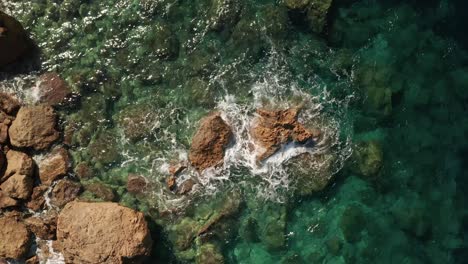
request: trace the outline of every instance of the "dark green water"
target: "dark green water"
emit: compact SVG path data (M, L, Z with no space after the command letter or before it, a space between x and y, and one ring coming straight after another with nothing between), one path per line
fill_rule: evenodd
M72 151L75 165L89 166L93 176L82 183L101 182L118 193L120 203L145 212L151 223L156 246L150 263L223 263L290 263L468 263L468 175L466 171L468 162L468 43L464 26L467 4L460 0L396 1L333 0L323 30L317 30L306 11L288 9L281 0L101 0L11 0L1 5L21 21L41 50L40 61L28 74L12 77L0 83L2 89L15 91L28 100L35 100L29 91L38 73L55 70L83 97L78 108L61 110L65 126L75 127ZM276 160L261 168L252 165L241 140L232 147L222 169L203 176L190 174L183 177L198 177L199 182L192 195L180 196L171 193L164 184L169 163L186 159L192 136L201 117L215 109L242 135L255 108L267 104L284 108L304 101L303 122L320 127L330 135L331 146L324 155L299 165L307 171L284 167ZM126 180L129 172L145 176L151 184L147 194L135 195L126 192ZM312 175L330 180L326 189L315 191L303 177ZM198 229L217 218L207 233L197 236ZM89 190L82 196L98 200ZM369 160L378 163L377 169L369 168Z

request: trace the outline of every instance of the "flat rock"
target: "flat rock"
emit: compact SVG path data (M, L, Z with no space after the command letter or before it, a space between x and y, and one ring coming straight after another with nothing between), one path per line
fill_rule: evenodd
M58 148L53 151L44 158L39 164L39 176L42 184L50 185L54 181L60 178L65 176L68 172L70 167L70 159L69 154L67 150L63 148Z
M27 35L22 26L17 20L10 16L0 11L0 67L7 65L14 62L18 59L28 51L30 47L29 41Z
M79 202L75 201L66 205L59 215L57 226L57 243L55 244L64 256L66 263L142 263L145 257L150 255L152 244L152 240L143 213L119 205L115 203L104 202L102 203L93 203Z
M31 242L31 235L24 223L20 221L17 217L13 216L4 216L0 218L0 226L3 228L0 228L0 258L6 258L19 259L25 257L29 249Z
M43 150L49 148L59 137L59 133L56 129L56 122L57 118L56 114L51 106L40 105L38 106L33 106L21 107L15 119L9 129L9 133L11 144L16 147L27 147L33 148L36 150Z
M189 159L193 167L195 167L198 171L202 171L208 168L219 164L223 162L225 149L232 139L233 134L230 127L221 117L218 112L201 119L199 128L193 138L190 150Z
M66 205L68 203L74 200L82 192L82 188L81 184L67 179L62 179L55 185L52 191L51 204L52 204L58 207L62 207Z

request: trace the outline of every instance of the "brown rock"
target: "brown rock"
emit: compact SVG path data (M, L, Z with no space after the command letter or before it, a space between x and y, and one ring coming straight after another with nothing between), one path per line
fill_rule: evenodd
M14 199L11 198L1 190L0 191L0 209L4 209L10 207L14 207L18 205L18 201Z
M255 121L251 132L254 139L261 147L265 149L262 153L257 156L257 160L261 161L271 156L285 144L294 141L298 143L305 143L318 137L321 133L317 130L308 130L296 120L299 112L299 108L291 108L284 110L273 110L257 109L257 113L258 115Z
M182 164L178 163L179 164L174 164L169 167L169 173L174 176L176 176L186 169L188 167Z
M51 153L46 156L39 165L39 175L40 179L43 184L50 185L54 181L58 179L67 175L70 165L70 161L69 154L67 150L63 148L60 148L55 150Z
M12 150L8 150L6 157L8 165L4 174L0 179L0 183L6 180L10 177L16 174L28 176L32 176L34 165L32 158L25 153Z
M78 177L79 178L83 180L84 179L89 179L93 176L93 172L91 168L85 163L79 163L75 168L74 170L76 174Z
M81 193L82 189L82 188L81 184L67 179L63 179L58 182L55 186L52 191L51 204L52 204L58 207L62 207L66 205L68 203L72 201Z
M76 95L74 95L68 85L57 73L53 72L43 73L39 78L39 83L36 88L39 99L39 102L44 103L55 106L60 105L64 105L68 103L72 102L76 99Z
M0 11L0 25L1 29L0 38L0 68L6 65L14 62L28 51L30 47L30 43L24 30L21 24L16 20L12 17Z
M87 185L85 187L86 190L94 194L94 196L104 201L110 201L108 202L114 201L116 200L116 196L113 190L113 189L106 185L99 182L95 182Z
M9 129L9 133L11 144L16 147L31 147L37 150L42 150L46 149L59 138L59 132L55 129L57 117L52 107L48 106L41 105L35 106L21 107L15 119Z
M16 113L19 109L21 105L21 104L18 100L8 93L0 92L0 110L9 115L15 115Z
M198 171L202 171L208 168L219 164L223 162L224 152L233 135L231 129L221 117L218 113L214 113L202 119L200 126L193 138L189 156L189 159L193 167L195 167Z
M4 144L7 143L8 139L8 131L9 127L14 119L14 117L7 115L5 112L1 111L0 112L0 143Z
M183 195L189 193L192 189L195 184L195 181L191 179L187 179L189 180L185 180L179 187L178 186L177 193Z
M174 190L177 188L176 181L176 177L174 176L169 176L166 180L166 184L169 190L173 191Z
M3 172L5 168L6 164L6 158L4 154L1 150L0 148L0 172ZM0 178L0 184L3 177L5 176L0 174L1 175Z
M45 198L44 195L48 188L48 186L44 185L40 185L35 187L34 186L33 191L30 200L26 203L26 207L36 212L42 210L44 207L45 202Z
M27 218L24 221L29 230L35 234L38 238L45 240L55 240L56 238L56 227L57 217L56 213L54 214L48 215L41 217L35 216Z
M152 241L148 227L143 214L117 204L105 202L99 203L71 202L62 210L58 218L57 231L57 241L56 246L63 253L66 263L141 263L146 256L149 256L152 245Z
M127 188L128 192L135 194L137 194L145 192L147 187L147 181L145 177L138 175L133 174L129 174L128 177L127 184Z
M24 175L20 174L14 174L14 175L10 177L4 182L0 185L0 189L7 195L12 198L21 199L25 200L29 198L32 192L33 186L33 179L29 176Z
M6 258L19 259L24 257L28 251L31 243L31 237L30 233L26 227L17 217L13 216L4 216L0 218L0 258Z

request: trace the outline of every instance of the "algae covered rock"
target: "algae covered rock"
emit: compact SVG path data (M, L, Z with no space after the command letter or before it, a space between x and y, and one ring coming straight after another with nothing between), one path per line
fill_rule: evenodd
M7 65L16 61L22 56L29 50L31 46L29 41L27 35L22 26L17 20L1 11L0 12L0 67Z
M12 215L8 216L4 216L0 217L0 259L3 258L20 259L26 256L27 252L29 251L32 240L31 239L31 234L24 223L16 217Z
M153 30L148 37L149 45L153 52L158 58L163 59L174 59L178 56L179 50L179 42L177 37L171 29L169 25L164 23L159 23L154 26Z
M212 0L211 7L209 13L209 24L211 29L216 30L228 29L234 26L237 22L239 18L241 12L242 6L242 2L238 0Z
M67 205L60 213L58 217L57 228L57 247L64 256L66 263L142 263L145 257L149 256L152 246L152 241L147 224L142 213L116 204L107 202L99 203L73 202Z
M97 163L104 165L108 165L113 164L119 162L121 158L121 154L119 148L118 150L118 145L117 136L116 132L112 130L105 130L107 131L100 132L90 143L88 147L89 152L93 160Z
M382 166L383 160L383 152L380 143L376 141L369 141L367 142L362 142L358 144L354 152L352 157L353 163L352 168L351 166L352 171L367 178L371 178L377 176Z
M198 250L196 257L196 263L201 264L222 264L224 263L224 259L220 251L215 245L211 244L203 244Z
M321 33L326 25L326 18L332 2L332 0L284 0L285 6L292 10L299 12L305 12L306 16L306 19L309 23L311 30L317 33Z
M339 224L344 237L348 242L352 243L357 241L360 239L361 233L366 226L366 218L363 210L360 206L355 204L350 204L352 205L347 206L343 212L341 216Z
M150 106L145 104L138 104L129 106L120 111L116 118L119 126L123 131L126 138L133 142L146 138L151 136L155 129L159 127L159 122L158 112Z

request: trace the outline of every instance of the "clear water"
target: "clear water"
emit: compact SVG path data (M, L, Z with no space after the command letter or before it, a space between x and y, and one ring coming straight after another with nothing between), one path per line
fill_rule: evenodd
M75 126L72 151L75 165L84 164L93 170L93 178L81 182L101 182L116 192L121 204L146 212L156 244L150 263L210 263L201 256L210 254L215 263L287 263L468 263L467 163L468 108L468 44L464 27L465 2L444 0L419 1L335 0L328 14L326 26L321 34L313 33L305 13L289 11L280 0L101 0L12 0L0 2L1 7L22 22L41 51L38 63L26 66L26 73L4 76L0 86L4 90L14 91L26 101L34 102L34 84L38 74L55 70L83 97L78 108L61 110L64 127ZM327 142L312 149L289 146L260 165L255 162L248 133L255 108L266 105L285 108L304 103L300 119L304 124L320 127L327 136ZM214 110L221 112L223 117L234 129L236 140L227 151L223 167L200 174L187 170L177 181L193 177L199 181L190 195L174 195L166 186L167 170L171 162L186 161L191 140L201 117ZM357 157L362 143L377 142L383 154L380 171L371 176L362 175ZM145 195L132 195L125 190L128 173L143 175L149 180L149 190ZM305 173L284 164L296 162L291 158L307 150L317 156L304 164ZM309 192L302 178L311 176L330 180L323 191ZM98 200L88 190L82 196ZM198 234L207 225L209 230Z

